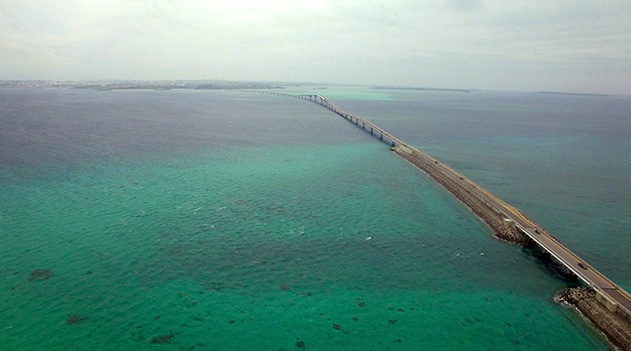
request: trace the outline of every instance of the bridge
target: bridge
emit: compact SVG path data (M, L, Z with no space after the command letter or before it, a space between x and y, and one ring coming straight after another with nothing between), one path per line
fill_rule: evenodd
M610 312L614 312L631 322L631 295L567 248L543 228L516 208L497 197L474 182L438 160L406 143L364 118L346 112L322 95L316 94L292 94L258 90L253 92L304 99L318 104L332 111L390 146L392 150L427 174L443 186L481 218L496 232L498 237L515 242L531 241L537 244L543 251L548 253L567 269L596 291L596 299L604 305Z

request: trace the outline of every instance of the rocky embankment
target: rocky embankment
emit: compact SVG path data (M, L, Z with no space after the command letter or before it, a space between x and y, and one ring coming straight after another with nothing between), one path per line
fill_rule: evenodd
M592 289L584 287L574 288L566 289L560 292L556 299L560 303L574 306L589 320L600 330L607 336L611 343L622 350L631 351L631 321L615 313L611 313L604 305L597 300L596 296L596 292Z
M448 167L427 155L417 150L403 146L390 149L411 163L434 179L468 207L492 229L496 237L509 242L524 246L531 245L535 242L505 220L501 213L490 205L473 190L477 185L469 181ZM597 300L596 293L592 288L575 288L564 290L558 297L559 302L573 305L599 329L604 333L613 345L625 351L631 351L631 321L617 313L608 310L606 306Z
M476 186L472 183L463 184L463 182L458 180L464 180L447 167L428 156L416 150L405 147L397 147L392 149L398 155L411 163L434 179L451 193L469 208L493 230L496 237L509 242L524 246L532 244L532 240L514 227L506 224L502 215L488 205L472 191Z

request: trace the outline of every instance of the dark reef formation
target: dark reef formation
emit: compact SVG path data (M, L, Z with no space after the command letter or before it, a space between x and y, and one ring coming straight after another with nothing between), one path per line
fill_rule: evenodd
M77 324L81 322L87 318L83 316L78 314L75 314L67 318L66 323L66 324L71 325Z
M28 277L28 281L46 280L50 278L54 275L53 271L49 269L36 269L31 272Z
M170 333L168 334L158 335L152 339L151 344L166 344L171 343L171 340L174 336L174 334Z

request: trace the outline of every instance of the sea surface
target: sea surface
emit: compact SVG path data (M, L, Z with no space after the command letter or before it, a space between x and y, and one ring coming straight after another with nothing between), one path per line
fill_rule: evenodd
M434 181L388 151L387 146L321 106L299 99L242 92L177 90L101 91L73 89L0 89L0 350L600 350L609 350L606 340L574 311L553 302L556 291L577 284L539 254L492 238L491 230ZM355 87L293 88L285 91L323 93L347 111L363 116L448 164L530 215L578 254L623 287L631 289L631 156L631 97L558 95L530 93L381 90Z

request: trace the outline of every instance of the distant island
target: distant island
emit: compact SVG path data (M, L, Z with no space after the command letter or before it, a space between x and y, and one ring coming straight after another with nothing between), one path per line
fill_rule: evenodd
M163 90L186 89L210 90L223 89L284 89L284 87L274 83L252 82L209 81L56 81L34 80L30 81L12 80L0 81L0 87L19 88L60 88L83 89L94 89L103 91L124 90Z

